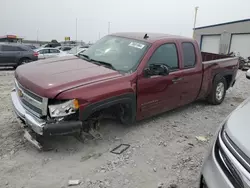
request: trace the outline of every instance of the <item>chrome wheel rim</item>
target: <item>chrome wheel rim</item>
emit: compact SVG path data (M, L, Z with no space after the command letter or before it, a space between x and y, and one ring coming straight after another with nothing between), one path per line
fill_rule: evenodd
M223 97L225 88L224 89L224 85L221 81L220 84L219 82L216 88L216 98L219 102Z

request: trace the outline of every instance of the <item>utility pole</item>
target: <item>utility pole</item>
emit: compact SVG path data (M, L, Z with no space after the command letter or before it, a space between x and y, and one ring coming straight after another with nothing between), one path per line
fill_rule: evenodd
M77 26L78 22L77 18L76 17L76 32L75 30L76 34L76 44L77 42L77 34L78 26L77 28L78 24Z
M195 9L195 15L194 19L193 32L193 37L194 39L195 29L197 17L198 8L200 7L196 6Z
M110 34L110 22L108 22L108 34Z
M39 29L37 29L37 43L38 45L39 36L38 38L39 33Z
M99 40L100 38L100 31L99 33Z

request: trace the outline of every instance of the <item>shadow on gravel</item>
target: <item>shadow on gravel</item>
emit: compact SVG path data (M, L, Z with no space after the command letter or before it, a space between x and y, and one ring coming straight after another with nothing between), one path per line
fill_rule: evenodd
M90 156L94 157L101 156L103 152L107 152L123 142L123 136L128 133L133 129L133 126L127 127L124 126L120 124L113 120L107 119L108 120L104 119L106 120L101 121L101 127L99 131L101 135L101 139L91 139L87 138L84 140L80 140L77 136L71 135L73 136L58 136L48 137L42 138L42 141L45 147L45 151L41 151L43 152L50 153L71 154L81 152L83 152L84 156ZM30 143L26 142L25 145L26 143L27 150L36 149ZM98 154L94 153L98 151Z
M91 150L91 152L96 151L102 150L101 153L109 151L120 144L129 144L133 145L133 141L126 141L126 134L133 134L133 131L136 131L150 123L159 118L166 118L176 113L180 113L187 110L189 108L200 106L207 106L207 102L199 101L188 105L186 105L177 109L160 114L135 123L131 125L127 126L122 125L118 122L114 120L108 119L104 119L101 123L100 129L99 131L103 138L99 139L92 139L80 140L74 136L58 136L43 138L42 140L47 150L46 153L50 152L67 153L76 153L80 152L89 153L88 151ZM93 156L100 155L102 154L93 154ZM30 143L25 143L28 145Z

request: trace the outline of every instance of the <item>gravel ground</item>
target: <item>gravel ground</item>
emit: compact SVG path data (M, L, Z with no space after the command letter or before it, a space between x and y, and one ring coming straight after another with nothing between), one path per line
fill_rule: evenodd
M129 127L124 127L112 121L107 121L102 123L101 132L103 135L103 140L90 140L83 144L73 137L63 137L51 138L49 141L54 148L52 151L42 152L37 150L23 139L22 131L13 114L10 97L9 93L13 86L13 70L2 70L0 73L0 142L0 187L46 188L49 187L58 188L67 187L68 181L73 179L80 180L81 184L75 187L94 188L114 187L131 188L150 188L159 187L161 183L166 188L170 187L189 188L198 187L199 174L203 159L207 152L209 147L209 140L211 140L220 123L230 112L236 108L239 103L249 96L250 92L249 82L245 77L245 72L238 72L236 86L228 91L224 103L218 106L213 106L209 105L204 102L198 102L141 122ZM110 153L111 149L119 145L120 143L131 144L130 148L120 155ZM195 136L207 136L208 142L200 142L196 140Z

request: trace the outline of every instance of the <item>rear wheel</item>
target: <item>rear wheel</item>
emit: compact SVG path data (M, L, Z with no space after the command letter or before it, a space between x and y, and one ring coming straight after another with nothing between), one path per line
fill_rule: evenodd
M22 65L30 62L31 60L28 58L21 58L19 61L19 65Z
M224 77L219 76L215 78L213 84L211 92L208 98L208 101L212 104L217 105L222 103L224 99L226 94L227 84L227 83Z

